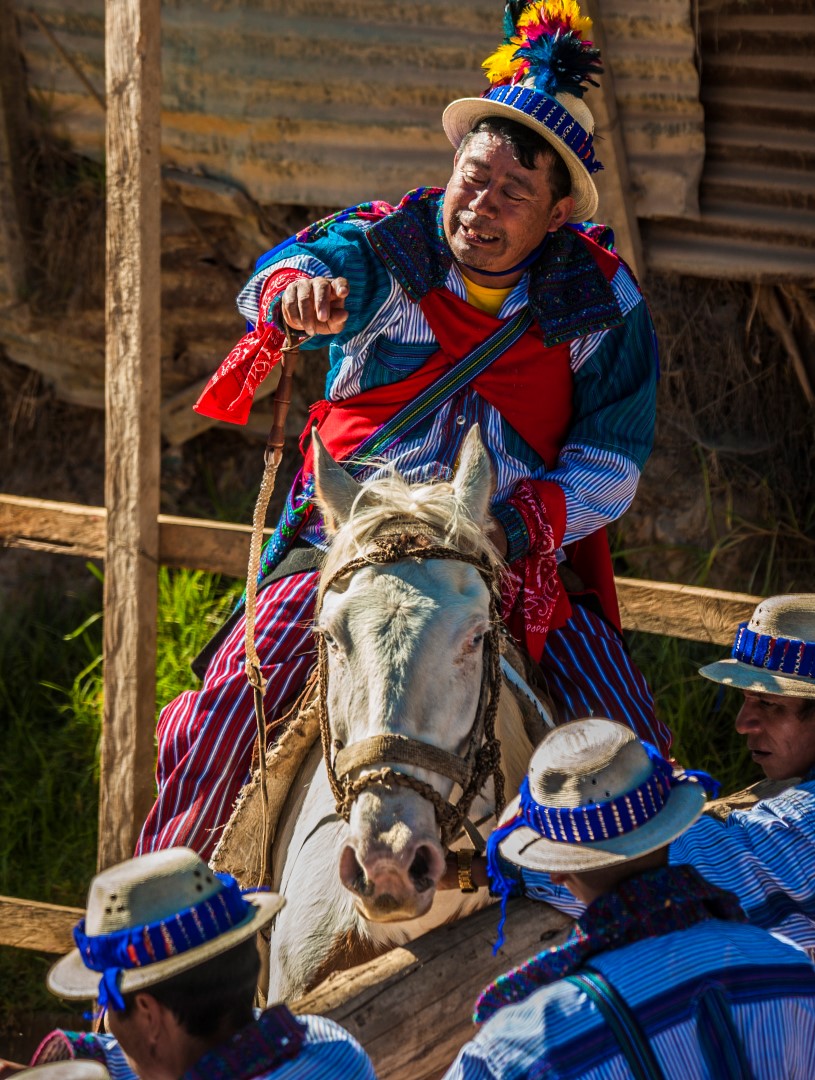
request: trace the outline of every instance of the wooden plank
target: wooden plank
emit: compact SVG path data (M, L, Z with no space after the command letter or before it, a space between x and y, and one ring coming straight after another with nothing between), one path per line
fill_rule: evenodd
M106 508L1 494L0 499L0 543L5 546L94 558L104 558L106 538Z
M74 926L85 914L83 909L0 896L0 946L9 946L51 953L64 954L74 947L72 932Z
M738 622L748 620L761 598L753 595L671 583L617 577L615 581L624 628L722 645L731 645ZM101 557L104 549L105 509L0 494L0 543L6 546L30 548L89 557ZM159 560L162 564L210 571L236 577L245 576L251 527L246 525L159 515Z
M155 680L160 452L160 0L105 0L107 136L106 457L105 503L108 509L104 612L104 716L102 733L98 864L101 869L132 855L139 828L152 802L152 765L155 722Z
M600 49L603 58L604 74L599 77L600 88L590 88L585 101L594 114L597 156L603 163L604 169L593 176L601 199L597 219L610 225L614 230L616 248L631 268L638 280L642 281L646 270L639 227L634 206L633 194L609 53L604 32L600 0L586 0L585 10L593 22L591 37Z
M0 494L0 546L37 550L89 558L105 558L107 513L103 508ZM241 578L246 575L251 526L200 519L193 519L158 514L159 544L159 562L163 565L205 570Z
M669 583L623 578L615 578L623 628L722 645L732 645L736 628L740 622L749 620L761 598L753 595Z
M366 964L334 975L291 1007L297 1013L318 1013L334 1019L353 1034L368 1051L380 1080L429 1080L443 1074L464 1042L476 1034L470 1018L478 992L494 978L539 952L564 940L572 924L569 918L546 904L526 899L511 900L504 944L495 957L491 951L497 936L499 911L495 904L462 920L447 924Z
M205 570L238 578L245 578L248 565L251 526L160 515L160 562L165 565ZM266 535L270 535L271 530L265 530Z

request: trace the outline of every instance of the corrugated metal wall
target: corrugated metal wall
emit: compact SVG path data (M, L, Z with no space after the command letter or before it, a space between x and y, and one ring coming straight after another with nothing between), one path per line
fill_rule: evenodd
M815 5L808 0L703 0L700 12L702 55L702 100L705 108L707 152L700 193L701 216L698 222L645 223L643 227L649 265L698 275L756 280L799 280L815 282Z
M370 197L395 199L416 184L444 184L449 174L451 153L439 123L443 107L456 96L480 93L486 86L479 64L499 41L503 0L400 0L386 5L374 0L165 0L163 7L163 155L168 164L239 184L258 202L345 205ZM638 214L644 217L680 217L698 214L697 189L704 152L703 119L699 101L689 0L600 0ZM103 0L18 0L29 89L45 102L54 120L81 152L99 157L105 140L102 112L30 16L38 12L100 92L104 89Z

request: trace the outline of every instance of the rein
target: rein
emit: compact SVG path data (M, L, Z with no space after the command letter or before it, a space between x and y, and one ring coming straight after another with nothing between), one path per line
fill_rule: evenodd
M315 621L325 594L337 580L366 566L394 563L407 558L453 560L474 565L487 585L490 593L490 626L485 638L479 699L467 749L463 757L450 753L432 745L403 735L383 734L362 740L347 747L332 737L328 713L328 655L323 635L317 634L320 728L323 756L338 814L347 822L355 801L362 792L374 786L402 786L414 790L433 805L440 829L442 844L446 851L463 826L475 798L492 774L496 801L496 818L504 808L504 781L500 760L500 743L494 734L501 682L500 649L501 626L494 572L485 559L465 554L451 547L431 543L426 534L403 532L382 534L374 538L372 548L363 555L344 563L321 587ZM385 762L416 766L446 777L461 787L461 794L456 804L444 799L433 786L388 764L353 780L350 774L359 768L377 765Z

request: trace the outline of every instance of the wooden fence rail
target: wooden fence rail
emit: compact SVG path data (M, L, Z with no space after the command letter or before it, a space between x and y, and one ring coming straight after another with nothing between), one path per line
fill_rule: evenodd
M616 584L624 628L721 645L731 644L736 624L749 618L760 599L751 595L676 584L617 577ZM104 508L0 494L0 545L103 559L106 545L106 512ZM163 565L200 569L243 578L247 566L250 526L159 515L159 560Z

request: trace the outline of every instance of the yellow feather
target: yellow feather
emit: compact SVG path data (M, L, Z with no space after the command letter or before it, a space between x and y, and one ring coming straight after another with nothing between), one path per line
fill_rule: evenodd
M521 42L521 38L512 38L510 43L505 43L499 46L496 51L486 58L482 65L490 82L494 84L505 79L511 79L523 63L523 59L513 59L515 53Z

